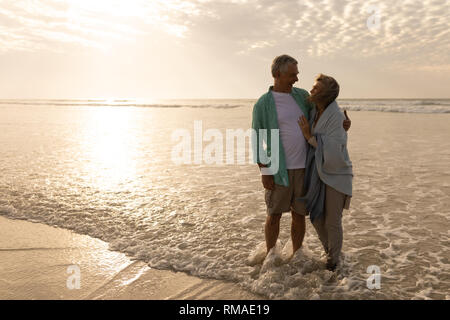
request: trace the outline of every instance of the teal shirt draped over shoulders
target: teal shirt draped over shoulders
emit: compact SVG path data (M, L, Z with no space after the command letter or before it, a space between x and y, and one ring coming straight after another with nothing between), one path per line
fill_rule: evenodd
M272 93L273 86L270 86L268 91L260 97L254 105L252 117L252 128L255 132L252 136L253 158L254 163L263 163L270 167L272 163L264 163L260 157L260 152L268 158L272 156L271 131L273 129L279 130L278 117L275 102ZM280 136L278 134L278 144L279 148L278 157L278 169L276 173L274 173L274 183L285 186L289 186L289 182L285 159L285 155ZM312 103L308 101L309 94L306 90L294 87L293 87L290 93L305 116L309 120L310 111L315 107ZM258 146L265 145L265 150L258 152ZM261 134L261 129L266 129L268 134Z

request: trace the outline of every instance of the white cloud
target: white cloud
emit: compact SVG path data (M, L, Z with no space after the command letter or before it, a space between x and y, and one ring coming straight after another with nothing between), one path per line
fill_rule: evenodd
M151 91L163 95L202 96L204 87L198 83L199 79L216 79L208 82L208 96L256 96L262 86L272 80L269 70L271 60L277 55L285 53L292 55L302 63L302 85L309 86L308 80L317 72L330 72L338 75L350 96L356 95L369 96L388 94L406 96L429 83L439 83L429 90L429 96L448 95L450 51L450 0L289 0L278 1L268 0L56 0L0 0L0 64L10 67L14 74L23 64L19 57L41 56L49 67L55 65L53 57L60 58L59 66L69 66L67 74L78 72L80 91L86 79L99 79L108 72L121 73L113 79L121 79L115 91L133 82L143 92ZM379 28L370 29L367 24L373 13L371 7L379 9ZM156 69L171 76L155 79ZM61 80L69 77L59 69L55 72ZM398 86L382 84L390 77ZM36 69L28 69L20 74L26 77Z
M68 0L64 1L46 0L42 1L2 1L0 39L4 43L10 41L10 45L2 46L1 50L30 49L39 43L41 48L47 39L49 48L57 42L71 42L86 46L101 46L105 40L126 39L130 37L146 33L146 25L156 26L167 33L195 41L219 45L223 43L228 49L240 54L255 54L258 49L280 46L293 49L298 48L314 57L348 55L358 57L394 55L398 53L406 53L413 60L418 56L428 59L434 63L448 63L450 1L430 0L385 1L339 0L308 0L300 1L288 0L277 2L266 0L245 1L165 0L144 1L140 0L119 1L115 0ZM374 7L379 8L381 25L378 33L368 29L367 22L371 15L367 8Z
M203 41L215 44L226 43L228 48L232 48L238 53L257 54L257 50L269 47L261 44L266 43L273 47L285 48L289 50L306 52L312 57L325 57L348 56L360 59L371 57L388 57L400 62L407 60L414 62L427 60L427 64L448 64L450 48L449 25L450 1L419 0L399 1L363 1L359 0L339 1L318 1L314 0L296 1L283 1L277 2L260 0L237 4L214 1L198 4L202 9L212 12L211 19L193 18L190 34L195 41ZM367 10L372 6L378 8L380 15L380 27L378 31L370 30L367 25L368 20L374 13Z
M69 43L89 47L104 48L109 41L119 40L124 41L135 36L146 34L151 26L155 26L164 32L180 37L184 35L190 22L188 17L194 17L200 14L194 2L173 0L174 1L155 0L151 1L135 0L122 1L118 0L73 0L57 1L53 0L31 1L20 1L2 0L0 11L0 43L9 43L1 46L0 51L21 50L39 50L43 48L53 51L59 51L60 44Z

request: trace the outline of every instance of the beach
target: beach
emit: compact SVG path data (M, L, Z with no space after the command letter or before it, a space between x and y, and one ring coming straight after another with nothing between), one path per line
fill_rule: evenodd
M265 203L258 168L252 163L206 163L176 164L172 162L173 148L179 141L172 137L176 129L188 130L194 146L196 120L202 122L202 133L215 128L216 138L222 135L225 150L227 129L249 129L253 101L222 101L196 107L196 102L156 107L52 105L0 104L0 153L0 216L0 299L398 299L450 299L450 293L450 140L450 113L424 113L386 110L372 111L350 108L348 114L352 121L348 147L354 170L353 195L350 209L343 212L344 241L342 263L335 274L326 270L321 246L309 220L303 248L290 261L290 214L282 216L279 243L263 264L257 262L264 249ZM81 289L69 290L66 285L67 267L79 264L82 276ZM369 266L377 266L381 273L381 289L368 288ZM203 141L203 151L208 147L208 141Z
M152 269L143 261L132 261L124 254L108 250L108 245L102 241L88 236L76 234L70 231L41 224L0 217L0 259L0 299L17 300L64 299L88 300L99 299L130 300L134 299L145 300L188 299L227 300L234 299L245 300L262 298L240 288L237 284L189 276L186 273ZM75 275L71 267L78 267L80 278L79 287L70 277Z

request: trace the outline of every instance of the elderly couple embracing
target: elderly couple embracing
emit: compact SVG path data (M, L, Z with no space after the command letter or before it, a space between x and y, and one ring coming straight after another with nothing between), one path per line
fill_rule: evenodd
M256 133L253 137L253 148L257 147L258 152L254 152L254 159L260 168L265 194L265 201L267 208L267 217L265 227L265 236L267 253L275 246L279 234L280 220L283 213L290 211L292 216L291 235L294 254L302 245L305 233L305 218L308 214L327 255L326 268L333 272L338 264L343 241L342 216L344 208L348 209L352 192L352 166L347 149L347 132L351 124L346 113L342 113L336 101L339 93L339 86L336 80L331 77L322 74L318 76L310 92L293 86L298 79L298 62L287 54L274 58L272 65L272 73L274 83L265 94L260 97L254 106L252 118L252 127ZM277 149L273 146L274 140L271 136L273 129L278 129Z

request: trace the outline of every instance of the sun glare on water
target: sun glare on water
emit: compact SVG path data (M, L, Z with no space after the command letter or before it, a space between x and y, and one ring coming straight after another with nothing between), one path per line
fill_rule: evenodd
M121 185L134 180L136 176L136 163L139 156L136 146L136 133L135 126L136 120L132 108L110 107L96 107L90 110L90 118L86 121L82 148L84 156L84 170L86 179L92 184L103 190L113 190Z

